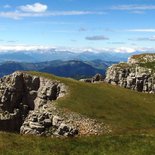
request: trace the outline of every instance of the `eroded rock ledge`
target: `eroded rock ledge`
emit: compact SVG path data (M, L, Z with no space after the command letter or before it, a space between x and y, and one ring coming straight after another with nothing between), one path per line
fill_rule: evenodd
M122 87L134 90L141 92L151 93L155 93L155 74L154 70L149 68L143 67L139 64L150 62L154 62L155 60L155 54L143 54L141 55L137 55L130 57L127 63L123 63L115 64L108 68L106 75L105 81L109 83L114 85L118 85Z
M23 134L27 134L46 135L48 129L52 126L53 133L56 133L62 135L73 135L77 134L77 130L70 126L65 125L65 123L59 124L59 120L57 116L54 116L50 113L43 111L48 102L64 96L67 92L67 87L63 84L58 81L52 81L41 77L33 76L20 72L16 72L12 74L1 79L0 80L0 129L3 130L14 131L18 131Z
M22 134L43 135L46 136L70 136L83 135L98 134L102 133L104 127L104 132L111 132L108 126L104 126L92 119L87 118L78 114L71 112L66 112L56 107L53 101L61 97L65 96L68 92L68 87L62 83L58 81L52 80L54 81L41 77L34 76L24 73L20 72L16 72L1 79L0 80L0 130L6 131L10 131L19 132Z

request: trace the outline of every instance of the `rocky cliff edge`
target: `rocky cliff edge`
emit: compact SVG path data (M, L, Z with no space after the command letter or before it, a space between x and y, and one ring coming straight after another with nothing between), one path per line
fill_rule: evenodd
M155 62L155 54L142 54L140 55L135 55L129 58L127 63L123 63L115 64L110 67L107 69L105 81L109 83L114 85L118 85L122 87L134 90L141 92L151 93L155 93L155 73L153 68L147 66L147 64L145 67L145 64L150 63L150 64Z

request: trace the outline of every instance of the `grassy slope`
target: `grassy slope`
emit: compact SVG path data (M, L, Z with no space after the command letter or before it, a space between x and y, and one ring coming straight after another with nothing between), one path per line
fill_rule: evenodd
M57 101L59 106L88 116L99 120L112 126L117 130L124 129L122 130L135 129L151 129L155 127L155 95L151 94L147 94L141 93L115 86L110 85L105 83L99 84L92 84L80 82L70 79L58 78L48 74L34 73L38 75L45 76L52 79L57 79L69 86L70 91L70 95L64 98Z
M141 135L122 135L108 136L88 137L84 137L72 139L56 139L35 137L23 136L12 134L1 133L0 136L0 154L3 155L154 155L155 153L155 139L153 136Z
M18 135L10 134L0 134L0 154L17 154L17 152L23 154L43 154L53 154L57 152L60 154L117 154L127 154L131 155L136 154L155 154L154 150L155 146L155 95L140 93L103 83L104 84L89 84L80 82L70 79L65 79L56 77L48 74L38 73L33 72L32 74L44 76L52 79L56 79L61 81L70 87L70 94L66 97L57 101L59 106L67 109L81 113L90 117L95 118L113 127L114 130L113 135L102 136L96 137L89 137L85 138L83 137L75 139L57 139L30 137L23 137Z

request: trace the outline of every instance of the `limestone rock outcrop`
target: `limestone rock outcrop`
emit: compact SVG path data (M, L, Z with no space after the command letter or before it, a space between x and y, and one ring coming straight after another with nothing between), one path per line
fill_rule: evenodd
M112 130L106 125L99 123L95 120L86 117L71 111L67 112L67 111L57 107L56 100L63 97L69 93L69 88L64 84L59 81L36 76L21 72L16 72L12 74L4 77L0 81L0 131L6 131L17 132L22 134L26 134L42 136L57 136L72 137L78 135L95 135L103 133L108 133ZM98 76L95 78L98 79Z
M67 92L67 88L64 84L57 81L48 80L48 79L40 77L28 75L28 74L20 72L16 72L1 79L0 80L0 130L9 131L17 131L23 134L47 135L52 135L73 136L78 134L78 130L70 124L66 124L60 117L52 114L52 113L45 110L48 103L59 98L64 96Z
M52 112L45 111L43 110L42 112L38 111L30 111L28 116L25 120L20 129L20 133L23 134L41 135L46 136L74 136L78 134L78 130L72 125L70 124L66 124L65 120L64 120L59 116L55 115L54 116Z
M114 85L118 85L122 87L134 90L141 92L151 93L155 93L155 74L153 70L154 69L143 67L139 64L149 62L154 62L155 60L155 55L151 54L146 55L142 55L132 56L127 63L123 63L115 64L108 68L106 75L105 81L109 83Z
M134 55L128 58L128 63L133 64L145 63L150 62L154 62L155 60L155 54L153 53L147 53L149 54L144 54Z

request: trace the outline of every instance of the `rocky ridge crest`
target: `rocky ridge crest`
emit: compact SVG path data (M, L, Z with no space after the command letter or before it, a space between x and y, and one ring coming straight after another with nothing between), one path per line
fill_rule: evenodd
M155 74L153 69L151 68L146 67L142 67L141 64L155 62L155 54L143 54L141 55L136 55L129 58L127 63L123 63L115 64L110 67L107 69L105 81L109 83L114 85L118 85L122 87L134 90L141 92L151 93L155 93Z

